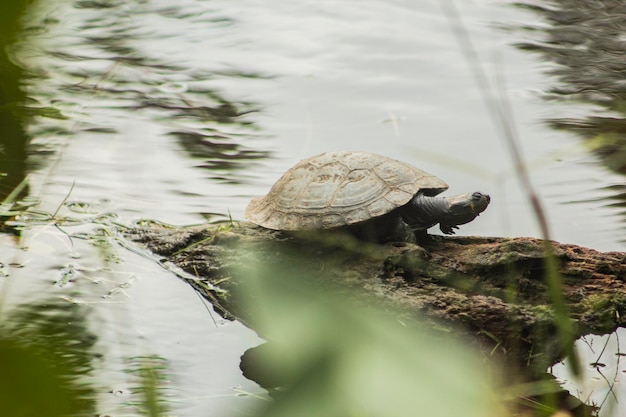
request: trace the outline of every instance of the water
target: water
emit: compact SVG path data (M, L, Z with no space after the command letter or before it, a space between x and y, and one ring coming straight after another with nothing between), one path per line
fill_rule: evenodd
M28 40L18 48L19 61L38 75L29 81L28 92L33 107L64 119L36 116L28 130L32 138L28 163L31 195L40 198L39 210L53 214L65 199L74 205L62 206L58 214L85 219L82 224L44 224L27 227L20 242L3 235L0 252L8 275L4 309L52 296L86 307L89 326L98 337L97 350L104 356L95 377L101 389L101 414L123 412L132 381L124 371L133 356L150 355L165 359L175 388L173 409L181 415L231 415L260 400L239 394L263 392L237 372L239 354L260 340L249 330L208 313L206 305L183 283L148 259L93 238L99 228L92 220L102 215L124 224L145 218L178 225L193 224L229 216L240 220L249 198L265 193L282 172L302 158L326 151L349 149L375 152L406 161L445 179L453 193L481 190L492 195L492 205L479 219L462 227L460 233L503 236L540 236L538 225L516 178L506 146L483 102L484 91L477 87L439 1L368 0L264 2L259 0L170 2L149 0L127 3L47 2L28 18ZM496 1L476 1L457 4L484 68L499 93L509 99L525 160L547 213L553 239L603 250L625 250L622 208L611 200L625 179L602 165L597 154L587 152L582 140L567 131L548 128L543 119L581 116L603 110L595 104L543 100L555 80L543 72L554 67L544 59L510 46L534 35L504 28L543 23L536 14Z
M571 370L568 363L558 363L553 367L552 372L559 377L563 387L585 401L597 405L602 411L602 415L609 415L620 416L624 414L623 395L623 377L625 370L623 359L624 353L621 348L621 340L624 336L624 329L619 329L612 334L599 336L585 336L576 342L576 349L582 365L580 378L571 374Z

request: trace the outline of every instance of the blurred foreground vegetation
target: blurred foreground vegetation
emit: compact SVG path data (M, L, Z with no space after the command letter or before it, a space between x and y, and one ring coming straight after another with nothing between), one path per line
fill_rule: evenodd
M23 306L9 314L3 314L0 329L0 415L10 417L59 417L85 415L93 415L96 409L94 388L84 378L91 372L93 356L92 349L97 338L85 327L85 318L82 309L73 304L52 302L48 304L39 304Z
M26 149L27 143L24 125L26 96L22 88L24 70L13 61L10 49L20 35L22 27L22 18L27 10L35 1L29 0L17 0L3 3L0 17L0 170L0 201L14 190L24 179L26 172Z
M258 263L237 271L245 284L241 292L250 300L254 326L268 341L259 351L260 368L255 368L253 363L242 362L243 369L263 380L285 386L285 390L276 393L276 399L257 415L264 416L413 416L417 415L440 416L505 416L496 389L497 377L489 364L446 330L418 329L403 322L401 313L369 308L350 299L319 287L311 278L320 272L278 265L270 266Z

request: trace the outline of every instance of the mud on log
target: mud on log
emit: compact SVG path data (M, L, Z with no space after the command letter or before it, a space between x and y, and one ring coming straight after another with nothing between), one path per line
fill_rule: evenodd
M495 353L511 364L541 373L551 364L559 360L563 353L556 337L555 315L545 278L545 254L543 241L531 238L459 237L436 237L423 248L413 245L376 245L363 243L345 235L293 237L242 223L219 227L170 228L154 225L128 231L127 236L194 276L187 282L214 304L215 309L228 318L237 318L254 328L254 321L237 291L240 283L233 266L258 262L280 264L284 271L305 268L309 271L323 271L312 278L332 286L333 291L343 291L364 299L364 304L395 308L404 313L402 318L422 323L431 321L434 326L450 325L471 335L486 352ZM626 308L626 253L597 251L579 246L551 242L562 281L562 291L576 329L570 340L589 333L608 333L623 325Z

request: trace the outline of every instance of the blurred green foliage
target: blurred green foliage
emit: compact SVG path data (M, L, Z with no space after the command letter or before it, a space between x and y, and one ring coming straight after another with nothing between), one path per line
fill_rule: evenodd
M96 338L85 326L85 313L81 307L67 302L52 302L52 303L25 305L18 308L9 315L4 315L0 332L0 416L23 417L53 417L87 415L93 415L95 411L95 397L93 388L87 381L87 377L91 370L94 354L92 350Z
M35 2L31 0L3 2L0 17L0 199L6 196L22 182L25 176L27 142L24 126L25 116L24 105L26 96L22 88L22 84L24 73L23 69L13 61L10 51L12 44L19 38L24 16L29 7Z
M478 354L448 333L442 334L403 323L401 312L385 311L355 303L351 298L336 296L330 288L322 288L309 278L320 272L282 266L278 263L264 262L241 267L237 273L245 284L242 289L255 320L254 326L268 342L251 355L244 355L242 369L286 389L275 392L276 399L257 415L265 417L294 416L359 416L412 417L416 415L433 416L501 416L506 415L498 401L489 369ZM259 361L257 367L250 359Z

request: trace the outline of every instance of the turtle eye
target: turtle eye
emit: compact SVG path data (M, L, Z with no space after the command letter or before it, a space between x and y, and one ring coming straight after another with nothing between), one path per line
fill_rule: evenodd
M483 198L483 194L479 192L473 192L472 197L472 199L477 200L479 200Z

